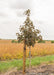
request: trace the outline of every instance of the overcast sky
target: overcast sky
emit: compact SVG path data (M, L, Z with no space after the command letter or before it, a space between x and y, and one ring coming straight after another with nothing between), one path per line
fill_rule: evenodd
M0 38L5 39L16 39L17 37L16 36L16 32L20 31L19 30L19 26L22 25L26 17L24 14L23 16L23 14L26 9L30 9L31 11L31 17L30 17L34 24L36 28L38 28L40 30L43 37L43 39L48 40L54 40L54 0L0 0Z

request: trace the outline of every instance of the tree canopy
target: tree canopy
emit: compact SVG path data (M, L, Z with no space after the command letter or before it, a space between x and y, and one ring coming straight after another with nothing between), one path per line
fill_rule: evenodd
M24 25L20 26L20 33L17 33L18 40L19 42L24 41L26 42L24 43L28 46L34 46L34 45L37 39L38 40L42 40L42 35L41 37L40 32L37 28L36 30L35 28L32 21L30 19L30 10L29 9L25 11L25 15L27 15L27 17L24 23Z

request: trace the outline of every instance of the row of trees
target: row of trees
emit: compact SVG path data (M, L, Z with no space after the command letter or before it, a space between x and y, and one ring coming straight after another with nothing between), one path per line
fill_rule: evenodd
M33 48L36 42L36 40L42 40L42 35L41 37L40 32L37 28L36 30L35 28L32 21L30 19L30 10L29 9L25 11L25 15L27 15L27 17L24 23L24 25L20 26L20 30L19 28L20 32L21 33L16 33L17 35L18 42L19 42L23 41L24 43L23 57L23 75L25 73L26 69L25 65L26 67L26 46L30 47L29 48L29 52L30 64L30 68L31 66L31 45Z

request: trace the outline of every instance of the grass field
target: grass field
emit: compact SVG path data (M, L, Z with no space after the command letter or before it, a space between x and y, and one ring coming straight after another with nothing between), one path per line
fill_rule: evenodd
M0 40L0 60L4 60L15 59L19 59L23 57L23 44L19 43L11 43L11 40ZM54 54L54 44L50 43L36 43L34 47L31 47L31 53L32 57L39 56L51 55ZM27 46L27 51L26 56L29 57L29 48Z
M16 67L17 67L18 71L20 69L22 69L23 65L23 60L21 59L22 60L18 59L20 60L13 60L9 61L11 60L7 61L0 61L0 73L3 73L7 71L8 70L10 70ZM50 56L37 57L32 58L31 61L31 66L35 66L39 65L43 63L45 63L49 64L50 62L53 63L54 61L54 55L48 55ZM26 65L28 68L29 64L29 59L27 59L26 61Z

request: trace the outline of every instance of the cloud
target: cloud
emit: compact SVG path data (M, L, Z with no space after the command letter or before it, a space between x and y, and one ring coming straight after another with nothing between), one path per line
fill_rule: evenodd
M16 16L19 17L24 17L24 15L23 15L25 10L27 9L31 9L32 7L32 1L34 0L8 0L8 3L10 11L14 11L12 12L15 13Z
M20 9L26 9L31 8L31 6L32 0L11 0L11 3L10 2L11 8ZM10 0L9 0L9 1L10 1Z
M18 30L20 25L22 25L26 17L25 18L23 14L26 9L30 8L31 10L31 19L34 23L35 27L36 27L41 30L42 36L43 34L44 39L53 39L54 37L54 32L53 34L54 28L54 0L0 0L0 34L1 32L0 37L3 38L15 38L16 35L15 34Z
M0 12L0 17L6 17L8 15L2 12Z

